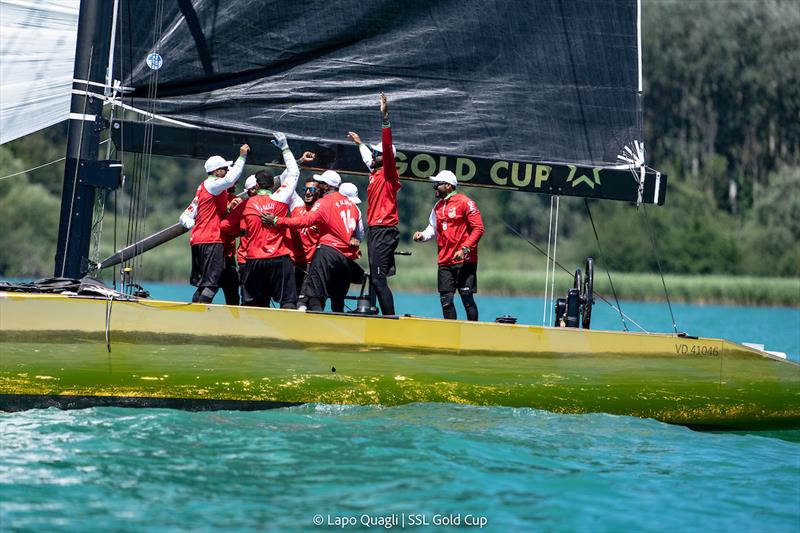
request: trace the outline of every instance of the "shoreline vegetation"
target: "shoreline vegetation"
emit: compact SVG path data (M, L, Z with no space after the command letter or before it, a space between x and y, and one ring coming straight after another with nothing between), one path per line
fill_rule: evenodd
M762 306L800 307L800 279L790 278L743 276L664 274L670 301L674 302L698 304L728 304ZM479 265L478 282L479 295L542 296L544 292L545 271L515 271L482 269ZM657 273L612 273L612 280L618 297L625 300L644 301L666 301L661 280ZM434 292L436 288L436 268L403 269L402 275L391 278L390 285L393 290L404 292ZM606 273L601 270L595 270L594 290L613 303L613 296ZM556 296L564 298L573 278L562 271L556 273Z
M553 254L567 269L583 268L587 257L594 257L596 291L613 300L605 270L609 269L620 299L665 301L658 266L665 272L670 301L800 307L800 181L800 83L796 66L798 34L800 15L796 0L730 0L724 10L713 0L687 2L643 0L644 132L649 164L668 175L667 202L662 207L561 197ZM0 276L33 279L53 273L63 183L67 125L62 123L0 146L0 267ZM463 187L480 208L486 231L480 243L479 286L480 294L543 295L545 259L529 242L544 250L551 236L551 196L509 191ZM160 157L145 158L148 175L136 175L138 156L114 151L111 157L124 160L130 168L126 187L107 195L104 213L93 227L104 230L90 257L96 261L129 244L175 223L204 176L201 160ZM396 291L435 292L435 244L419 245L410 242L411 234L426 227L434 198L428 183L405 182L398 198L400 249L413 251L413 257L398 257L398 274L390 283ZM133 282L164 281L187 283L190 264L188 237L182 236L129 263ZM404 145L403 105L398 102L393 134L399 147ZM562 298L572 284L572 276L559 271L554 294ZM368 182L364 176L345 176L359 187L363 196ZM363 132L365 139L377 140L378 123L374 130ZM260 170L259 165L249 165L244 175ZM102 275L107 281L114 275L110 270ZM50 160L58 163L39 168Z
M719 275L664 274L670 302L703 305L734 305L800 308L800 278ZM545 270L514 270L491 268L484 268L479 265L478 278L479 295L506 296L544 296ZM664 290L658 274L648 273L612 272L612 280L619 299L631 301L665 302ZM418 293L436 293L436 270L435 266L400 268L398 274L390 279L390 286L394 292ZM594 291L610 302L614 299L606 272L598 268L595 272ZM556 297L566 297L567 290L572 286L572 276L557 270L555 288ZM155 279L140 280L145 289L149 283L188 283L188 277L167 276L159 280ZM33 281L35 278L6 278L16 281ZM111 287L112 281L108 276L102 276L103 281ZM355 285L350 294L356 292ZM597 295L596 302L602 302Z

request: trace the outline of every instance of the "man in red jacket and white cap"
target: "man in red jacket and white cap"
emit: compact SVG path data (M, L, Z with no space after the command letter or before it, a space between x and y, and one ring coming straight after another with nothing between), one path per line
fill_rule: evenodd
M397 194L401 186L397 170L386 96L380 93L380 107L382 119L382 143L368 147L362 143L358 134L350 131L347 135L358 145L363 161L370 171L369 182L367 189L367 220L368 228L367 241L369 265L372 287L376 294L383 315L395 315L393 295L388 285L387 278L395 274L395 259L394 254L399 242Z
M323 311L326 298L331 298L331 309L335 312L344 312L344 300L350 285L351 273L350 263L360 256L359 246L364 234L360 211L352 201L337 191L341 183L341 178L337 172L329 170L313 177L318 182L322 196L306 214L296 217L277 216L272 213L262 213L262 221L265 225L281 227L297 228L317 226L320 236L319 245L313 257L302 292L307 301L308 310Z
M246 267L242 275L242 304L248 306L267 307L273 299L284 309L294 309L297 301L294 272L294 267L290 260L290 245L287 232L264 226L261 222L261 213L268 212L287 215L299 177L299 169L284 134L276 132L273 144L281 150L286 169L278 178L265 169L255 174L257 192L243 203L243 207L234 209L220 225L222 233L237 235L244 229L247 235L246 250Z
M456 177L452 172L445 170L431 177L438 200L429 216L429 224L425 230L414 233L413 240L418 242L427 241L436 236L438 248L438 288L444 319L456 319L457 315L453 300L455 289L459 292L469 321L478 321L478 309L473 295L477 290L477 245L484 231L481 215L474 201L462 194L456 192L458 182Z
M192 230L190 240L192 255L192 267L190 283L197 288L192 298L192 302L203 303L211 303L219 287L219 282L224 266L223 240L220 231L220 223L227 213L228 198L226 193L227 189L236 184L242 172L250 146L245 144L240 147L240 155L234 164L217 155L210 157L205 163L206 179L198 186L196 194L192 202L180 216L179 221L186 228Z

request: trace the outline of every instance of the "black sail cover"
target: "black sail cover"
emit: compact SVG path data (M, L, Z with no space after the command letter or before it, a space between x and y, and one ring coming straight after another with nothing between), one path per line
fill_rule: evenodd
M414 178L448 166L466 181L521 188L523 169L512 169L508 162L549 162L596 167L619 165L618 154L642 141L637 16L637 0L461 0L353 1L178 0L174 2L122 0L118 21L115 78L134 90L124 100L134 107L202 128L264 135L281 130L293 139L348 146L347 131L357 131L367 142L380 142L379 91L387 93L394 138L401 164L408 154L432 154L404 172ZM603 187L599 174L567 175L572 167L564 166L562 183L582 181L587 196L604 196L594 189ZM455 155L478 160L477 173L472 162L455 169ZM145 59L154 52L161 56L161 68L153 70ZM529 190L535 190L531 176L548 177L536 168L528 171ZM653 203L663 203L663 194L648 185ZM634 190L636 181L627 171L617 171ZM445 164L442 156L454 156ZM190 142L200 142L194 133Z

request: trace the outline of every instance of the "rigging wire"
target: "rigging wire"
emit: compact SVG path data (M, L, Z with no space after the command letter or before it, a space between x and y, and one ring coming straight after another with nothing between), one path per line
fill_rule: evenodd
M550 196L550 208L548 232L548 237L547 252L545 255L546 262L545 277L545 285L543 307L542 327L547 325L547 312L548 296L549 284L550 262L550 254L552 235L553 208L554 200L554 196Z
M8 175L0 178L0 180L3 180L40 169L59 162L64 161L67 157L63 157L36 167L25 170Z
M147 221L149 180L151 172L152 156L152 149L154 138L154 126L153 121L158 85L158 69L151 69L148 80L146 113L136 115L137 120L145 122L142 152L135 154L131 174L133 183L131 187L126 244L128 246L140 241L147 231ZM138 283L143 265L143 254L138 254L122 264L123 275L122 279L124 291L128 294L132 294L133 290L138 288ZM153 52L158 53L159 49L160 30L163 22L163 1L159 1L155 8L158 16L153 28Z
M628 315L624 313L601 294L594 289L593 294L601 300L620 313L629 321L645 333L650 333L640 325ZM507 222L503 221L506 227L519 238L526 242L539 252L549 258L546 252L541 248L529 239L525 237L516 229ZM556 265L567 274L571 277L575 275L557 261L554 261Z
M623 315L617 294L611 278L610 271L603 252L590 208L588 201L585 197L584 202L592 227L597 244L601 260L608 277L609 282L616 304L620 311L620 316L623 325L624 331L629 331Z
M637 209L641 205L645 220L648 228L648 232L656 260L670 315L675 334L678 335L678 331L665 280L656 242L655 236L646 208L646 203L637 204ZM633 178L639 187L641 201L645 172L649 168L645 165L641 166L641 178L637 176L636 169L632 167L631 172ZM643 155L641 160L644 160Z
M557 254L558 217L559 217L560 196L555 196L555 220L553 228L553 243L554 241L553 249L551 278L550 299L551 297L550 308L549 323L552 324L554 323L553 317L556 298L554 293L555 277L555 266Z
M69 244L71 232L71 226L74 210L75 195L78 181L78 177L79 165L76 163L75 167L70 205L68 213L68 217L64 248L65 259L62 263L62 268L60 276L63 277L67 266L66 256L69 249ZM84 125L82 120L81 122L80 133L78 145L78 153L82 154L82 149L84 137ZM90 54L87 72L91 72L93 58L94 44L90 48ZM85 119L89 101L89 97L84 97L84 103L82 115ZM71 128L70 122L68 122L68 128Z
M655 237L649 217L647 213L646 204L642 203L642 211L648 227L648 232L650 236L657 263L658 268L667 303L675 334L677 335L678 331L670 300L668 293L657 247Z
M66 160L66 157L62 157L57 159L41 165L11 174L6 176L0 177L0 181L6 179L24 174L35 171L40 169L60 162ZM100 145L107 143L109 139L100 142Z

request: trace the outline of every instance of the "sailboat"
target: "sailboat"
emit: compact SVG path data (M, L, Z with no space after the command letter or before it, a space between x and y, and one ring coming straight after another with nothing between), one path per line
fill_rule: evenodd
M55 270L57 290L0 293L0 334L6 348L0 361L0 410L106 405L175 407L187 409L261 409L309 402L395 404L422 401L529 407L564 413L602 412L645 417L702 428L739 429L800 428L800 365L757 347L677 333L657 334L590 330L593 266L591 260L559 308L569 326L520 324L510 320L476 323L403 316L322 313L150 300L93 283L84 275L125 262L181 232L175 225L102 261L92 260L93 216L107 194L132 178L121 161L101 157L100 136L109 136L119 153L157 154L200 159L249 143L256 162L275 157L267 145L273 131L285 131L294 150L320 153L314 168L357 174L364 170L357 150L342 140L342 131L375 129L374 96L382 90L392 93L400 178L420 181L441 170L453 170L462 185L549 195L556 202L564 195L656 206L666 203L667 176L647 165L642 132L641 7L637 0L512 2L371 2L310 2L81 0L69 114L69 137ZM554 278L557 261L547 253Z

